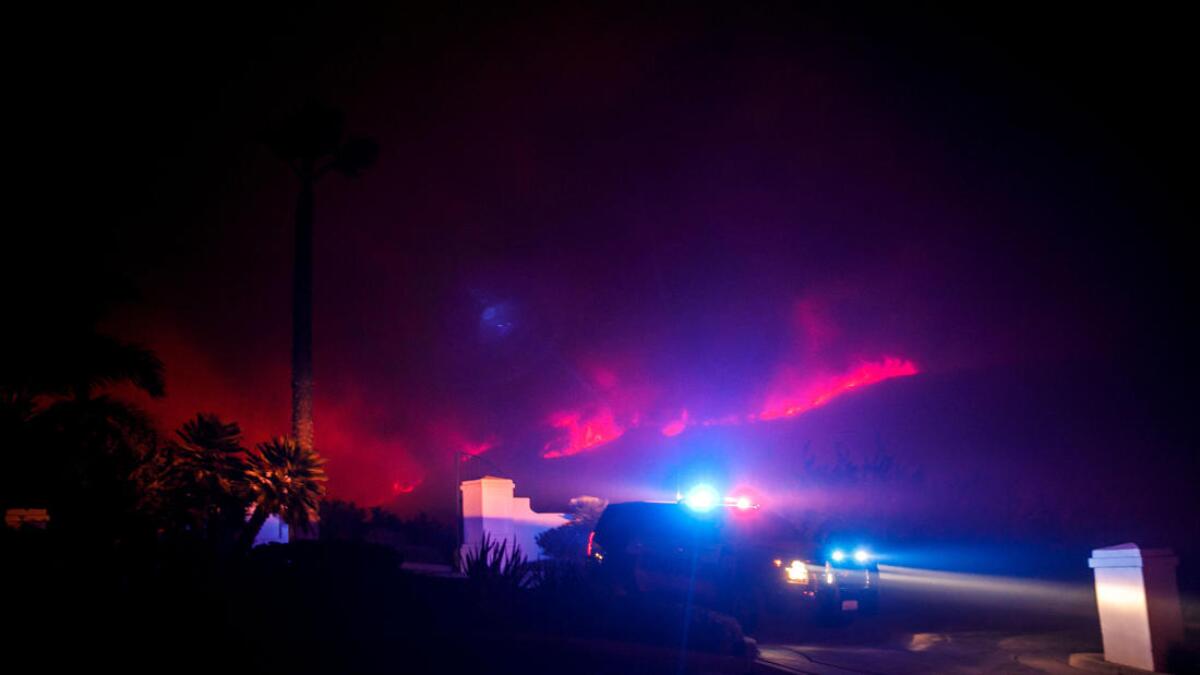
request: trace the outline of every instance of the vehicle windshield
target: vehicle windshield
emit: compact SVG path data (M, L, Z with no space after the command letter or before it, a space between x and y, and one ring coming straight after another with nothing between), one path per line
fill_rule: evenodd
M597 526L597 536L611 545L620 545L631 539L649 539L666 545L695 543L708 544L722 542L735 545L747 545L759 547L771 547L798 553L802 540L796 528L785 519L769 512L756 510L747 512L721 508L708 513L697 513L681 505L673 504L620 504L609 506Z

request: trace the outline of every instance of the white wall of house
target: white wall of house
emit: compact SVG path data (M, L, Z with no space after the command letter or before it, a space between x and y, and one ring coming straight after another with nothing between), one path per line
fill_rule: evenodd
M288 543L289 539L288 525L283 522L278 515L268 516L261 529L255 537L254 545L255 547L271 543Z
M491 476L485 476L477 480L461 482L463 529L463 551L478 548L485 532L492 541L508 540L510 548L515 544L528 559L538 559L544 557L536 542L536 536L542 532L569 522L563 513L537 513L532 510L529 497L515 497L515 483L510 479Z

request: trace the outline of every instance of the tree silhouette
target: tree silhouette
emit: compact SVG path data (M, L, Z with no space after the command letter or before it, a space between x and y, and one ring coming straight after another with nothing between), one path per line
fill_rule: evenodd
M163 364L152 351L99 333L94 325L99 313L80 300L78 309L65 304L62 310L73 314L45 322L18 320L19 329L6 333L0 363L0 444L19 449L21 456L0 497L6 506L44 505L50 508L52 528L95 539L122 537L138 499L127 477L156 439L151 423L138 407L109 393L114 386L127 386L156 398L165 395Z
M245 524L245 515L252 495L246 476L246 450L241 443L241 429L236 423L224 423L216 415L200 413L177 431L178 441L163 445L145 459L133 475L140 489L142 508L156 515L171 533L187 533L206 540L218 550L225 551L232 547Z
M585 495L570 499L571 512L567 523L540 533L536 536L536 543L548 557L564 560L583 560L589 538L607 505L607 501L600 498Z
M293 270L292 435L303 448L312 450L314 441L313 418L312 343L312 247L314 212L314 186L319 179L331 171L355 177L374 163L378 155L378 146L374 141L364 138L344 138L344 115L340 110L311 102L267 133L266 145L290 167L300 181L295 218L294 266Z

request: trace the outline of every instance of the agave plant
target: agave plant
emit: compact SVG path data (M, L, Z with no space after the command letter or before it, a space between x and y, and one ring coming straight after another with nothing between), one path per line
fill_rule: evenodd
M294 438L279 437L258 445L255 452L248 454L244 473L251 496L253 512L245 530L243 543L248 549L269 515L278 515L293 530L306 531L319 520L319 503L325 492L326 473L324 469L325 460L314 450L302 447Z
M534 569L516 544L510 545L509 539L494 540L485 532L478 547L468 547L462 557L462 571L475 586L484 593L490 593L521 590L530 587L534 580Z

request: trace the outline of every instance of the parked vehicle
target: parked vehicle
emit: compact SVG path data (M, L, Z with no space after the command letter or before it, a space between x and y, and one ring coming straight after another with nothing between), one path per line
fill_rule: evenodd
M863 548L848 554L838 549L826 556L815 542L805 541L789 522L741 499L718 501L710 508L703 508L710 500L693 503L686 499L674 503L633 502L608 505L590 538L587 554L592 577L616 593L669 595L735 615L751 631L765 611L813 610L819 617L830 618L861 612L873 612L878 607L878 568Z

